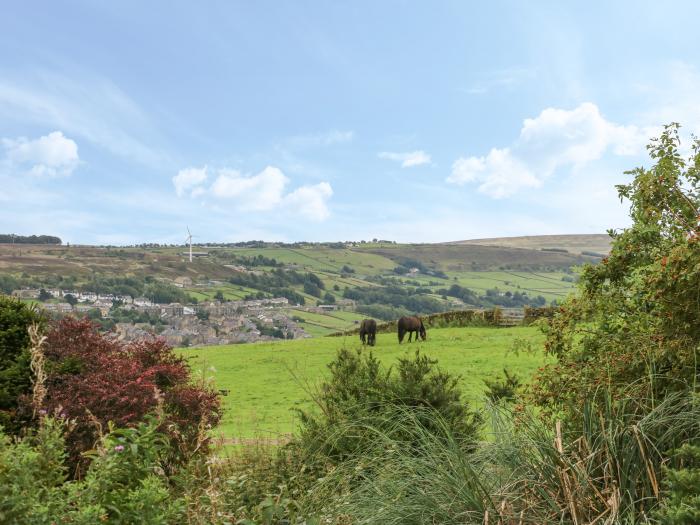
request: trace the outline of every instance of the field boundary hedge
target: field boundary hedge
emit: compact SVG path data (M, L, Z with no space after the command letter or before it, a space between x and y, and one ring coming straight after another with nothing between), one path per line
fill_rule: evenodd
M528 325L541 318L551 318L558 311L558 307L527 307L523 310L517 309L503 309L499 308L487 309L476 309L452 311L419 316L423 321L426 328L466 327L483 326L499 327L510 326ZM397 320L377 323L377 332L382 333L389 333L397 330ZM359 326L348 330L334 332L327 336L332 337L359 334Z

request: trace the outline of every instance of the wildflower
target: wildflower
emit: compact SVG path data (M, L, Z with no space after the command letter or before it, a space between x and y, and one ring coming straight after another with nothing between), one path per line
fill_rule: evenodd
M47 415L47 411L44 409L40 409L39 412L40 415L43 416Z
M124 450L124 446L122 445L116 445L114 448L115 451L118 452L122 452Z

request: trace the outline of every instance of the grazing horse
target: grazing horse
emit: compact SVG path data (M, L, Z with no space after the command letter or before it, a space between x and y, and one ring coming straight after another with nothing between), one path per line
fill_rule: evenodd
M398 320L398 335L399 343L402 343L404 337L407 332L409 333L408 342L411 342L412 336L415 331L416 336L415 339L418 340L419 334L422 340L426 341L426 331L422 321L420 318L414 316L412 317L403 317Z
M365 319L361 322L360 329L360 338L363 344L369 344L370 346L374 346L376 341L376 337L377 325L375 319Z

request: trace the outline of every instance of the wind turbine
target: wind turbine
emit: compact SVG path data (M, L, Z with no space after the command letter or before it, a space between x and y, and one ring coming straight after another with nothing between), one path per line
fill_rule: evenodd
M193 261L192 246L192 240L193 236L190 231L188 226L187 231L188 235L186 238L186 243L189 243L189 261L191 262Z

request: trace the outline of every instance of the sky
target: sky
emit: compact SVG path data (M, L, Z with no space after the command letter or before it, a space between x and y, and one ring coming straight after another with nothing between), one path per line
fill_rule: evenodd
M408 242L437 242L500 236L603 232L628 225L625 205L619 202L614 185L630 181L624 171L649 163L644 145L668 122L681 122L685 149L692 133L700 134L700 49L697 38L698 2L606 2L323 1L38 1L5 2L0 17L0 233L59 235L66 242L88 244L183 243L189 226L195 242L359 240L377 238Z

